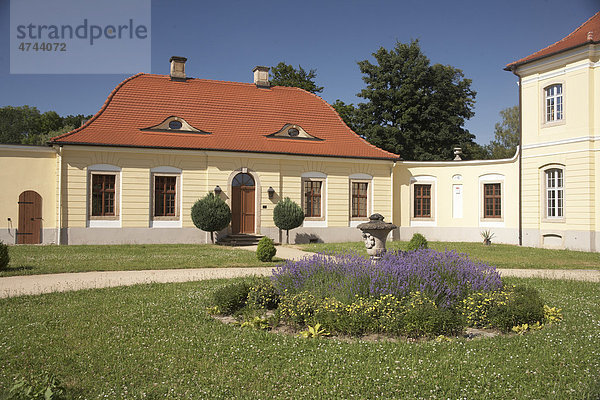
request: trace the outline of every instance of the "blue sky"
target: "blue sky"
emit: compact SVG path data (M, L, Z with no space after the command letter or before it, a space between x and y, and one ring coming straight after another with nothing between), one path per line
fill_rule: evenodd
M317 83L325 88L321 96L331 104L338 98L350 104L363 100L355 96L364 86L356 61L372 58L371 54L380 47L392 48L396 41L406 42L418 38L423 51L432 62L452 65L463 70L465 76L473 81L472 88L477 91L475 116L465 124L480 144L487 144L493 137L493 130L501 109L518 104L517 78L502 68L508 63L528 55L566 36L600 9L600 0L440 1L397 0L393 1L236 1L152 0L152 37L151 70L141 72L168 74L170 55L187 56L186 72L190 76L209 79L252 82L252 68L257 65L273 66L280 61L317 70ZM9 0L0 0L0 106L25 104L35 106L42 111L54 110L61 114L93 114L101 107L110 91L128 75L10 75L9 50Z

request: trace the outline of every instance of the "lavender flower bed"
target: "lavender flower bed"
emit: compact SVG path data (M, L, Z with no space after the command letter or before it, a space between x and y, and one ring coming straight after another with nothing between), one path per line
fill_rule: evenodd
M501 289L502 283L499 275L495 268L485 264L469 260L467 256L453 251L439 252L427 249L406 252L389 252L377 262L361 257L356 254L317 254L299 261L290 261L275 268L273 272L273 284L281 294L294 294L307 291L318 297L331 297L350 304L356 296L377 298L390 294L400 298L407 297L410 293L418 291L427 295L442 307L452 307L456 305L470 294L476 292L484 292Z

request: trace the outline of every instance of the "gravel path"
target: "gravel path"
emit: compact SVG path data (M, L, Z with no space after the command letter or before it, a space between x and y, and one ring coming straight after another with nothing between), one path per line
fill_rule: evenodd
M85 289L132 285L137 284L179 282L196 281L223 278L229 278L253 275L268 275L273 271L271 267L262 268L216 268L122 271L91 272L51 274L7 277L0 278L0 298L56 292L71 291ZM497 269L502 276L525 277L523 278L536 277L550 279L567 279L583 281L600 282L600 270L548 270L526 269ZM277 257L288 259L298 259L314 253L305 252L292 247L277 247ZM247 250L255 250L255 246L239 248Z

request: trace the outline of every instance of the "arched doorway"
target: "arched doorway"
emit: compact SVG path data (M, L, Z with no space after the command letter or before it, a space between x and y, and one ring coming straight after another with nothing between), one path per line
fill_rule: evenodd
M36 191L25 191L20 194L18 201L19 211L17 237L17 244L37 244L41 243L42 213L42 198Z
M232 234L243 233L254 233L255 227L255 182L252 176L246 173L239 173L232 179L232 195L231 199L232 211Z

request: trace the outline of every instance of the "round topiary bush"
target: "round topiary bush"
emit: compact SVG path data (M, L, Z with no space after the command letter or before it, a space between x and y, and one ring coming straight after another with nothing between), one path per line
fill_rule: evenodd
M273 242L270 238L265 236L259 242L257 248L256 254L259 261L264 262L270 262L276 253L276 249Z
M213 234L215 231L219 231L227 227L231 220L231 211L228 205L218 196L211 192L203 198L196 201L191 210L191 218L195 226L200 229L211 233L211 242L214 243L214 238Z
M426 239L422 234L416 233L412 236L412 237L407 246L407 250L410 251L421 249L428 249L428 243Z
M289 198L287 196L285 199L278 202L273 211L273 219L276 226L281 229L286 230L286 243L289 244L289 230L299 227L304 222L304 212L300 206Z
M0 242L0 269L4 269L8 266L10 259L9 255L8 246L1 241Z

